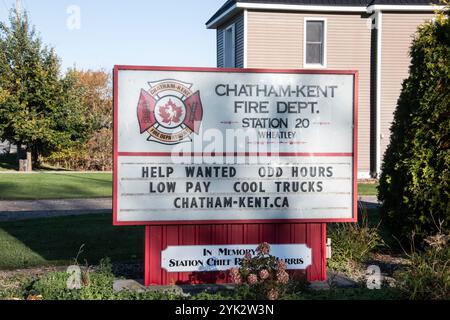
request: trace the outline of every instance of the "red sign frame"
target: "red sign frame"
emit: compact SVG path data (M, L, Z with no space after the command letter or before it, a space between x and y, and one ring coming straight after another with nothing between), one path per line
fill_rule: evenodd
M183 67L139 66L115 65L113 73L113 107L114 125L113 148L114 157L113 172L113 225L118 226L150 226L173 225L203 225L226 224L267 224L280 223L284 224L289 223L324 223L347 222L357 222L357 171L358 149L358 83L359 75L357 70L316 70L294 69L247 69L213 68ZM354 79L353 102L353 153L280 153L279 156L351 156L353 160L353 182L352 180L353 191L352 218L334 219L286 219L256 220L214 220L158 221L129 221L125 222L117 220L117 182L118 156L171 156L171 153L134 152L118 152L118 74L120 70L145 71L173 71L196 72L216 72L233 73L264 73L307 74L325 74L352 75ZM231 154L221 154L224 156L228 155L237 156L271 156L268 154L233 153ZM201 156L205 154L190 153L189 156Z

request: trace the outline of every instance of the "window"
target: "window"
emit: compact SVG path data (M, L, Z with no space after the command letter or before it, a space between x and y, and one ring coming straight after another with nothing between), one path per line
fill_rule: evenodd
M234 24L232 24L232 25L225 29L224 32L224 60L223 67L226 68L234 68L235 66L235 31Z
M305 18L304 33L304 66L317 68L318 67L326 67L326 20L321 18Z

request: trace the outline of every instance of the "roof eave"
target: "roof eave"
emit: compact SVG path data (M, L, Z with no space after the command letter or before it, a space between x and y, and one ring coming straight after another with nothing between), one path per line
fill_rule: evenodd
M279 4L255 3L245 3L236 1L233 5L216 18L211 18L206 24L207 29L215 29L233 15L240 11L248 9L261 10L273 10L294 11L317 12L332 12L361 13L372 13L376 11L406 11L410 12L419 11L431 11L440 10L445 6L433 5L372 5L367 7L365 6L337 6L315 5L301 5Z
M221 24L228 19L229 16L233 15L240 10L237 5L237 3L235 3L229 8L220 15L217 17L213 19L211 19L206 23L206 27L209 29L214 29L218 27Z
M215 29L221 24L228 19L228 17L240 11L248 9L261 10L272 10L295 11L315 11L338 12L366 12L366 6L333 6L311 5L300 5L278 4L252 3L243 3L236 0L236 3L216 18L211 18L206 24L207 29Z
M428 5L372 5L367 7L367 11L368 13L372 13L376 11L396 11L417 12L421 12L441 10L446 6L441 5L431 4Z
M297 5L293 4L281 4L259 3L246 3L237 1L236 4L238 8L246 9L265 10L272 10L295 11L315 11L338 12L366 12L366 6L344 6L322 5L311 5L301 4Z

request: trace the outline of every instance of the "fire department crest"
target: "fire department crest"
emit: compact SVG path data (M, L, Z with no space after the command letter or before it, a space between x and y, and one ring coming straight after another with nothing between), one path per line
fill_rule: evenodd
M194 93L191 89L193 84L186 83L178 80L169 79L153 82L149 82L150 89L147 90L141 89L138 105L138 117L141 135L146 132L150 135L147 141L152 141L164 144L175 144L192 141L190 137L192 133L198 134L203 116L203 109L199 90Z

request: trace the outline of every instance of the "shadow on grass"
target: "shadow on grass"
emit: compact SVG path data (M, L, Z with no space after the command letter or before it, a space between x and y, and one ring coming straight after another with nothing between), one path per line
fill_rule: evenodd
M0 170L18 170L17 155L15 154L2 154L4 155L0 155Z
M36 171L40 173L45 173L50 172L48 173L55 172L62 172L73 171L77 171L75 170L68 169L62 168L51 167L44 165L35 165L35 167L33 167L33 171Z
M23 268L46 265L71 264L82 246L83 250L78 257L78 263L97 264L102 258L109 257L113 262L128 261L143 262L144 227L112 227L112 213L78 216L60 217L10 222L0 222L0 269L8 269Z

